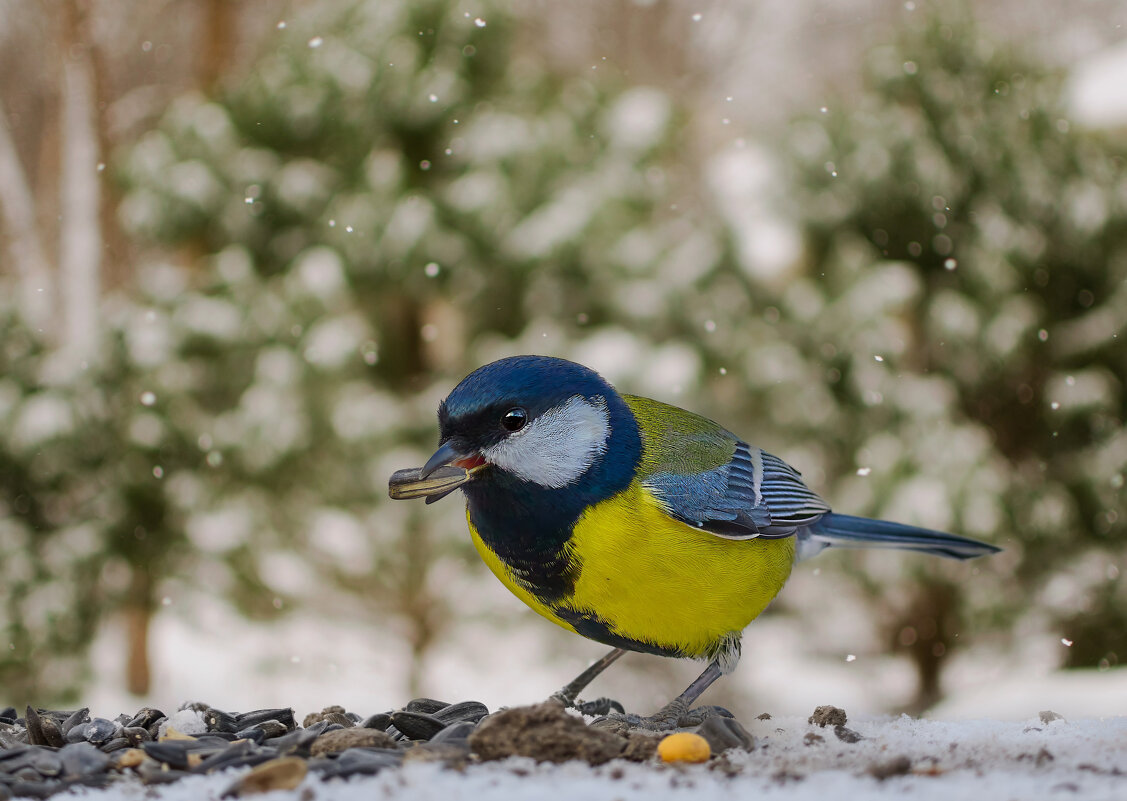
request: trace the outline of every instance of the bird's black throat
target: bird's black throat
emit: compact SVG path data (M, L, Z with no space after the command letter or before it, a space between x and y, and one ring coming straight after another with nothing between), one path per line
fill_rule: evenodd
M462 487L468 501L470 520L483 542L510 570L515 578L543 603L551 606L571 595L582 567L581 561L568 546L574 526L586 509L619 493L630 485L641 457L641 437L636 423L619 396L607 397L610 428L607 447L575 484L560 488L547 487L521 479L496 467L487 467L482 474Z
M567 544L582 510L553 496L560 492L517 480L504 473L471 482L463 487L468 500L470 520L484 544L509 568L515 578L542 602L551 605L572 594L581 567L578 558L570 553Z

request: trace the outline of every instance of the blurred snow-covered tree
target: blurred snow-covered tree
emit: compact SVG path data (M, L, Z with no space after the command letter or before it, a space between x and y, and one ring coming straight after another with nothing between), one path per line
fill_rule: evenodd
M401 621L411 650L419 662L450 617L449 600L434 589L430 574L446 553L472 557L455 503L442 512L440 534L432 513L385 501L386 477L395 468L422 461L434 437L434 413L440 393L498 343L546 326L570 339L631 309L653 342L678 332L676 293L648 273L656 261L672 276L689 264L702 273L723 257L719 224L694 224L683 210L672 224L670 206L693 189L675 169L683 126L668 97L653 88L628 88L611 68L587 75L557 75L516 41L521 22L502 3L321 1L289 20L249 73L211 98L192 93L178 98L157 126L116 159L124 194L118 218L134 236L188 253L194 270L142 267L143 297L120 326L126 363L145 367L126 383L155 396L152 423L203 457L203 466L168 475L191 543L227 566L223 590L250 605L283 597L339 607L339 588ZM305 580L278 568L278 545L301 555ZM531 349L560 349L557 340Z
M81 433L90 420L99 418L98 386L89 380L54 380L48 365L52 351L30 331L13 301L15 283L5 281L0 292L0 562L6 596L0 609L0 635L7 647L0 648L0 679L12 700L73 689L85 678L87 669L82 654L98 623L100 564L91 557L100 551L101 527L90 513L90 501L99 488L93 476L104 455L97 443L85 440Z
M122 193L116 216L135 240L150 245L128 294L108 300L98 360L66 382L18 320L6 322L0 404L4 547L32 558L26 585L4 609L15 653L0 669L12 676L63 648L75 658L68 676L35 673L37 693L73 684L97 614L123 607L134 631L133 685L143 686L147 624L177 579L205 586L259 618L300 603L365 619L389 617L420 664L446 625L474 614L472 592L453 598L447 587L492 579L474 567L458 503L426 508L384 500L390 471L422 460L433 444L435 404L470 369L505 352L551 352L593 365L621 387L703 411L795 464L838 508L990 537L1008 550L982 565L945 564L868 553L860 576L892 635L876 648L908 649L921 677L916 707L934 703L962 616L985 628L1014 619L998 586L1043 599L1078 665L1116 661L1115 625L1089 636L1088 621L1122 621L1122 551L1110 538L1122 528L1122 411L1123 160L1108 143L1066 129L1053 77L990 45L974 30L943 20L875 51L865 93L791 126L784 149L793 172L764 193L733 190L757 166L753 149L735 147L710 173L721 207L712 209L683 112L662 90L632 85L609 61L578 74L552 70L524 32L535 29L505 2L316 0L284 22L245 74L175 100L151 129L109 161ZM770 202L790 194L810 245L807 260ZM74 614L65 642L50 640L46 600ZM21 597L72 569L81 579L28 605ZM782 604L816 614L786 593Z
M859 424L839 428L858 465L873 467L870 479L848 481L850 496L864 499L868 511L975 534L1007 531L1007 552L982 568L1016 571L1017 593L973 606L1001 622L1032 614L1074 644L1063 661L1070 666L1114 665L1127 647L1127 599L1117 578L1124 565L1124 421L1127 344L1120 335L1127 320L1127 150L1110 138L1073 129L1066 116L1060 75L986 38L964 15L934 7L893 42L871 51L864 92L792 124L786 143L799 192L795 204L810 242L811 275L786 290L790 314L814 321L814 335L791 340L812 351L820 346L838 404ZM942 581L928 581L892 620L894 641L911 650L930 689L920 700L923 707L938 695L938 667L954 629L953 595ZM889 306L895 313L874 327L872 315ZM930 608L925 620L912 620L912 608ZM921 649L924 628L936 635ZM1045 600L1033 608L1017 599Z

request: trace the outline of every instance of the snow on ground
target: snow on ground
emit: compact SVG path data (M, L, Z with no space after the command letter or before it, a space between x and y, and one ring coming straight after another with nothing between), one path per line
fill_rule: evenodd
M187 700L203 701L226 711L293 706L299 718L334 703L365 716L399 707L412 697L409 685L410 653L402 638L386 622L333 620L297 613L273 625L251 624L215 598L181 599L189 610L159 614L152 630L153 691L143 698L123 691L126 647L119 627L107 626L98 638L90 661L99 668L81 701L96 713L111 717L148 705L170 712ZM860 717L885 714L910 700L916 678L907 660L873 654L862 632L841 635L842 645L830 658L810 645L827 637L782 615L756 621L745 634L744 657L736 671L711 688L701 702L726 705L743 721L765 711L777 716L807 714L819 704L835 704ZM605 652L605 648L550 625L518 606L498 583L498 597L516 611L511 626L472 621L446 633L426 663L417 693L451 701L476 699L493 708L539 702ZM988 718L1018 722L1049 708L1071 719L1127 713L1127 668L1060 671L1047 643L1005 656L981 649L958 653L945 673L946 700L930 714L935 719ZM638 713L654 711L689 683L701 669L698 663L631 653L590 687L588 696L610 695Z
M826 636L781 615L758 620L748 631L742 665L701 700L729 705L761 744L755 752L729 757L740 773L732 778L712 765L677 767L615 763L597 768L577 764L536 766L527 761L474 765L461 772L418 763L374 777L325 784L309 777L297 791L270 794L264 801L348 801L376 798L447 801L578 798L591 801L759 797L800 801L816 798L886 799L1127 799L1127 717L1102 717L1127 714L1127 669L1059 671L1053 649L1065 647L1051 637L1021 638L1024 650L1007 656L973 648L956 657L946 674L947 699L924 720L877 716L909 698L914 676L905 661L878 656L861 629L827 646ZM95 714L110 716L148 704L171 712L185 700L201 700L230 711L293 705L299 717L333 703L363 715L401 706L408 698L409 654L387 623L322 619L298 613L275 625L251 625L215 600L181 598L181 614L161 614L153 630L154 692L142 700L120 691L124 650L119 631L107 627L94 650L99 680L82 698ZM426 665L418 687L420 693L449 700L478 699L491 708L537 702L604 650L527 615L508 626L474 620L448 633ZM693 677L699 665L630 654L590 688L589 696L611 695L634 711L650 712ZM89 801L197 801L217 799L238 773L229 773L156 788L133 783L83 795ZM831 729L814 728L805 719L819 704L836 704L851 713L848 727L866 738L854 745L840 741ZM912 773L878 781L868 771L901 755L909 757ZM1052 709L1066 718L1043 724L1037 713ZM771 720L755 719L766 710Z
M261 797L265 801L357 801L375 798L408 798L412 801L438 801L582 798L586 801L613 801L760 797L788 801L834 798L950 801L954 799L1068 799L1121 801L1127 797L1127 717L1099 719L1005 722L982 720L947 722L884 717L849 721L848 726L866 738L853 744L840 741L830 728L817 728L800 716L748 722L760 746L752 753L728 752L728 759L700 765L666 766L615 761L596 768L578 762L538 765L522 757L452 771L435 764L414 763L370 777L325 783L310 776L294 791L278 791ZM239 773L235 771L216 776L192 778L171 786L145 787L138 783L84 793L85 801L199 801L217 798ZM911 772L882 779L872 775L874 766L887 766L903 755L911 761Z

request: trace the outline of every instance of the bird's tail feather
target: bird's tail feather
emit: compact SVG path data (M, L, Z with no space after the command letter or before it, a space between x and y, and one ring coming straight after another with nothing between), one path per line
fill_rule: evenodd
M800 544L799 558L805 558L814 555L827 547L878 547L911 550L954 559L964 560L998 552L1000 548L983 542L960 536L892 522L834 513L828 513L807 528L805 541Z

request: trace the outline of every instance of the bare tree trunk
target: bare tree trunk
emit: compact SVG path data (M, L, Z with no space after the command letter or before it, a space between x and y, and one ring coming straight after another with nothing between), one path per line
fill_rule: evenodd
M80 0L69 0L64 4L63 35L63 73L62 156L60 174L60 209L61 213L59 274L64 320L63 343L76 364L89 360L93 354L98 326L98 307L103 239L100 224L101 191L99 173L99 154L94 75L89 50L93 44L83 35L86 29L86 9Z
M941 673L952 648L958 627L957 595L952 585L939 578L922 581L904 614L895 622L893 642L906 648L916 670L918 681L915 696L902 711L918 716L942 700Z
M235 28L237 5L236 0L208 0L204 5L205 20L202 28L204 39L201 43L200 81L203 89L209 92L215 89L223 75L236 47L236 32Z
M136 695L144 695L148 693L151 685L151 673L148 649L149 633L155 602L151 577L142 568L134 567L129 593L125 609L127 633L126 689Z
M45 250L36 227L34 199L8 126L8 120L0 107L0 213L9 247L9 253L20 279L20 307L28 324L39 331L54 334L51 323L54 301L53 281Z

